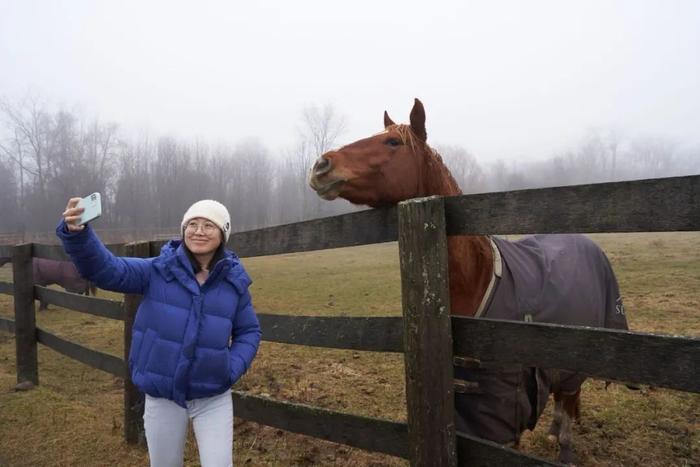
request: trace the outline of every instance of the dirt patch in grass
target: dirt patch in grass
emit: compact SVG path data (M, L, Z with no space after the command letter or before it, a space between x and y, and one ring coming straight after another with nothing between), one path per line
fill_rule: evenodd
M40 345L39 350L40 386L31 392L15 393L14 338L0 332L0 465L23 466L76 465L146 465L148 456L143 449L127 446L122 439L122 399L121 380L66 358ZM342 316L400 316L400 287L397 244L388 244L243 260L255 281L252 290L257 311L287 314ZM603 381L587 380L582 397L582 421L574 427L575 452L581 466L656 465L700 465L700 395L658 389L630 390L615 383L606 389ZM253 366L235 388L279 399L319 406L345 412L399 421L406 421L403 355L335 350L263 342ZM700 336L700 234L694 233L592 235L606 250L616 271L632 330ZM237 465L407 465L405 461L291 433L236 419L234 450ZM55 334L121 357L123 323L53 308L36 316L38 325ZM525 432L522 450L554 460L557 449L545 440L551 413L549 406L535 432ZM190 435L186 451L186 465L199 465L195 445ZM12 298L0 294L0 315L12 315ZM0 280L12 280L7 267L0 269ZM100 291L100 297L121 297Z

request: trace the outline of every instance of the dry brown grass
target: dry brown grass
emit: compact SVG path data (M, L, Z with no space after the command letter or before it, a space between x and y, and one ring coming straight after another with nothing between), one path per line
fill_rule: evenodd
M81 465L147 465L147 453L123 443L121 381L39 346L40 387L30 392L14 392L14 338L0 333L0 465L21 466ZM400 293L397 245L391 244L244 260L255 282L252 289L258 311L310 315L379 316L400 315ZM700 465L700 396L665 390L632 391L615 384L605 390L602 381L589 380L584 387L581 423L575 426L575 451L582 466L643 465L647 466ZM238 388L280 399L311 404L346 412L401 421L405 420L405 397L402 355L322 349L264 342L250 372L237 384ZM633 330L700 336L700 234L694 233L599 235L592 236L605 248L615 267L624 297L630 323ZM401 460L237 420L234 446L237 465L407 465ZM85 345L118 355L122 354L122 323L54 308L38 315L38 326ZM524 436L524 450L553 460L556 448L546 443L545 433L550 415L549 408L535 431ZM186 465L200 465L191 437L186 452ZM12 298L0 295L0 314L11 314ZM0 280L9 280L8 267L0 268Z

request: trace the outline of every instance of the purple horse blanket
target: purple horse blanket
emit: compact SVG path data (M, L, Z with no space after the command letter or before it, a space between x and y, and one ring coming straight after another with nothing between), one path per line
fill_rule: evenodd
M485 318L619 329L624 330L628 328L617 281L609 262L603 251L593 241L582 235L536 235L512 242L492 236L495 260L493 285L477 315ZM467 369L455 367L455 378L478 382L479 394L455 394L457 430L504 444L518 441L522 431L533 428L542 412L552 389L566 393L575 393L586 377L576 372L524 367Z

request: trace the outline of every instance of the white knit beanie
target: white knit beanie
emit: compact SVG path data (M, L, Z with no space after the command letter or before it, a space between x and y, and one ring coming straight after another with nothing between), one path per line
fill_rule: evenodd
M204 218L216 224L222 231L224 239L224 243L228 242L230 234L230 216L226 207L222 204L214 200L201 200L194 203L185 213L181 224L181 228L183 233L186 226L189 221L195 218Z

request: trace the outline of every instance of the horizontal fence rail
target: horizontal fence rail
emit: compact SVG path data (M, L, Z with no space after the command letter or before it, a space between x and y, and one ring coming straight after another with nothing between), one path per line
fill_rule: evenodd
M234 389L233 394L236 416L247 420L304 435L344 444L370 451L383 453L407 459L408 436L406 423L359 416L306 405L280 401L252 395ZM556 466L557 464L510 449L489 441L458 433L457 445L460 458L460 465L489 466L497 465Z
M229 243L240 256L247 257L346 247L395 241L398 237L397 207L390 208L369 210L337 216L245 232L233 233Z
M271 227L250 231L232 233L227 245L242 257L250 257L272 255L364 245L394 241L398 239L397 207L368 210L336 216ZM166 241L153 242L152 251L158 251Z
M474 235L552 233L604 233L627 232L700 231L700 175L692 176L547 188L451 197L445 198L447 235L470 234Z
M700 392L700 338L667 336L613 330L534 323L494 320L479 318L452 317L452 324L455 355L472 357L486 361L521 364L535 367L574 370L593 377L636 383L647 384L690 392Z
M109 318L124 321L124 312L123 303L119 301L105 299L85 296L73 293L60 291L36 285L34 287L35 298L45 303L52 304L65 308L97 316Z
M33 246L32 256L34 257L64 261L71 261L71 258L66 254L62 245L48 245L35 243ZM110 244L105 245L109 251L118 256L125 256L126 248L126 244Z
M463 433L457 432L457 450L459 461L459 465L466 465L473 467L514 466L522 467L557 466L563 466L563 464L556 463L537 457L528 455L514 449L508 448L493 442L468 435Z
M122 378L125 376L126 368L124 360L115 356L97 351L88 348L64 339L43 330L36 328L38 342L43 344L59 353L92 367Z
M458 196L445 198L446 226L448 235L472 234L477 235L545 233L593 233L679 231L700 231L700 175L534 189ZM398 222L397 209L393 207L370 210L232 234L228 244L241 257L264 256L362 245L394 241L398 240ZM34 244L33 256L59 260L70 260L60 245ZM106 245L116 255L125 255L125 244ZM166 240L152 242L151 253L155 255ZM11 256L11 247L0 246L0 256Z
M258 314L260 325L263 330L263 340L281 343L364 351L391 352L403 352L403 330L401 317L326 317L274 315L272 314Z
M369 418L301 404L289 403L252 395L239 391L232 391L235 405L235 416L266 425L326 440L345 444L363 449L406 458L407 428L405 423Z

